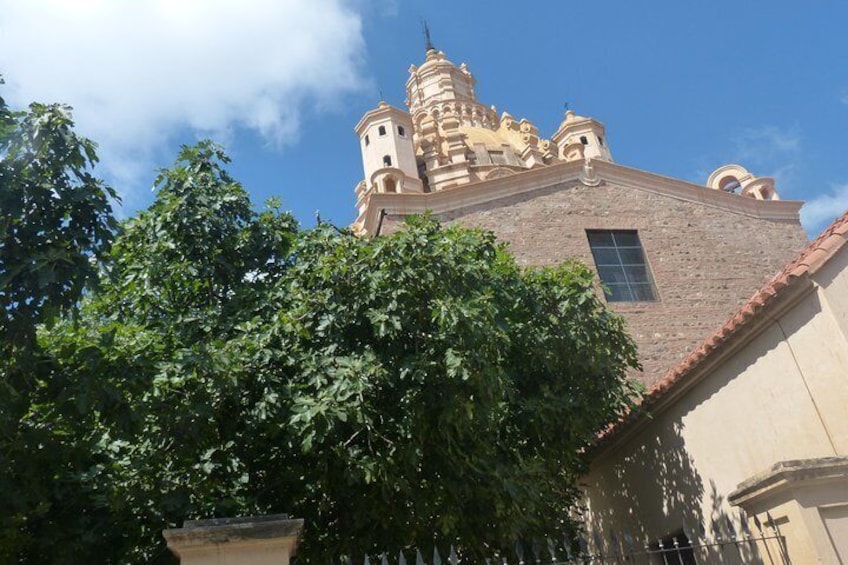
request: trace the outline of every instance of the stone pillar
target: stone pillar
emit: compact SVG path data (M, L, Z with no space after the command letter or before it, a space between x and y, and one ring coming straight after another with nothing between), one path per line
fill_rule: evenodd
M303 520L290 518L286 515L271 515L267 516L186 521L181 529L170 529L162 531L169 549L179 557L182 565L287 565L294 554L303 525Z
M848 564L848 455L813 459L784 461L777 463L770 469L743 482L728 497L728 502L743 509L748 517L751 531L757 532L764 525L775 530L784 538L782 550L786 552L793 563Z

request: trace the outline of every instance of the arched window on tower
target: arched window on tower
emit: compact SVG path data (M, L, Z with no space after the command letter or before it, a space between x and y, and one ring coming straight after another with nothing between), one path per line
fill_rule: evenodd
M580 142L584 145L588 145L588 140L586 136L581 136L580 138Z
M388 155L384 155L383 158L383 165L386 167L391 167L392 165L392 161L390 156Z
M385 136L386 134L386 130L385 126L382 126L382 125L378 127L378 134L381 136Z
M393 177L389 176L384 179L384 192L391 193L395 193L397 190L397 186L396 181Z
M733 176L727 176L720 181L719 186L722 191L733 194L739 194L741 191L741 184L737 178Z
M368 135L367 134L364 138L365 145L368 146L370 144L370 140Z

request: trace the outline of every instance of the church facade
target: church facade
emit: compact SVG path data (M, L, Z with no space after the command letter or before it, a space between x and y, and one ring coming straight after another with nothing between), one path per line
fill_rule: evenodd
M641 353L641 380L649 386L737 308L807 242L797 216L801 202L779 200L772 178L757 178L735 164L718 168L702 186L615 164L603 123L568 111L558 130L546 140L531 122L496 112L475 99L475 79L465 64L456 66L440 51L430 48L421 67L412 66L406 86L408 110L381 103L357 123L365 177L356 188L358 216L353 227L362 234L387 234L401 227L405 216L430 211L445 221L491 230L506 243L521 265L551 265L575 258L595 268L606 288L605 300L624 317Z
M773 179L755 176L735 163L719 167L700 185L615 163L605 125L569 110L551 138L543 137L535 125L477 101L474 76L465 64L456 65L428 42L424 63L408 70L406 109L381 102L356 124L365 177L355 188L357 217L352 227L362 235L386 234L401 229L405 216L428 212L445 221L493 231L524 266L546 266L577 258L598 273L598 293L611 309L623 316L639 350L643 370L635 376L649 389L644 411L616 425L600 440L584 483L587 528L595 555L623 556L623 539L644 549L663 542L692 546L692 552L674 554L675 563L848 562L848 548L836 538L848 539L848 428L842 415L848 402L848 310L848 263L848 217L844 216L809 246L798 216L802 202L780 200ZM763 523L777 533L767 543L738 542ZM725 539L732 539L736 553L725 553ZM656 563L663 563L662 553L651 553Z

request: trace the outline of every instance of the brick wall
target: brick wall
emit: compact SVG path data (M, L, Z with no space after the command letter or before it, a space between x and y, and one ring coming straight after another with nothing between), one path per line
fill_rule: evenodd
M494 231L500 239L507 242L521 265L552 265L574 257L594 267L585 229L637 229L659 293L659 301L651 303L614 303L610 306L626 318L629 330L638 345L644 371L639 377L648 387L718 327L748 298L800 250L808 240L798 222L761 220L691 202L607 183L597 187L587 187L577 183L567 183L442 214L443 219ZM388 233L398 228L403 218L389 215L384 219L382 233Z

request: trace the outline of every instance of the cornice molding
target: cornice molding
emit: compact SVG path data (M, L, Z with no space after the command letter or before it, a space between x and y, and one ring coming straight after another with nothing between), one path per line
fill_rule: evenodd
M842 456L834 456L815 459L782 461L775 464L768 470L744 481L728 496L728 502L733 506L741 506L747 510L758 503L781 494L787 490L824 484L848 483L848 457Z
M372 195L364 222L365 233L373 234L382 212L391 215L409 215L429 212L440 214L499 200L506 197L530 193L559 184L579 181L584 164L583 160L557 163L524 171L502 178L478 181L431 193L415 194L390 194L382 193ZM784 221L799 221L798 213L804 202L788 200L764 201L727 193L696 184L600 160L592 160L591 164L602 182L720 209L735 214L761 219Z

